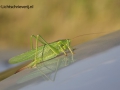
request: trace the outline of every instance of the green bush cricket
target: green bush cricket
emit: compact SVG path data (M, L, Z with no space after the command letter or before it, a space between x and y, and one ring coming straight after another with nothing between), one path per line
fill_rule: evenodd
M64 55L67 55L66 50L69 50L71 53L73 57L73 51L70 46L70 44L71 40L69 39L65 39L56 41L51 43L47 43L40 35L34 36L36 35L32 35L31 38L31 44L32 50L26 52L14 57L9 60L9 63L13 64L25 61L32 60L34 60L28 64L28 65L24 67L19 70L18 71L18 72L26 68L32 67L36 67L37 65L38 64L44 61L46 61L56 57L62 53L64 53ZM37 48L33 49L33 38L37 39L36 40L36 47ZM44 45L38 47L38 42L40 42ZM98 34L96 33L90 33L93 34ZM98 32L101 33L105 33L103 32ZM90 35L88 34L83 34L86 35ZM80 35L78 36L82 36L84 35Z
M31 44L32 50L29 51L21 54L10 59L9 62L9 63L13 64L29 60L33 60L31 63L19 70L20 71L25 68L34 67L36 67L36 65L44 61L46 61L55 57L61 54L61 53L65 53L63 54L67 55L66 50L69 50L73 56L73 52L71 48L70 47L70 40L68 39L59 40L51 43L47 43L40 35L34 36L33 34L31 37ZM36 40L36 47L37 48L33 49L33 38L37 39ZM38 46L38 42L41 42L43 45L39 47Z

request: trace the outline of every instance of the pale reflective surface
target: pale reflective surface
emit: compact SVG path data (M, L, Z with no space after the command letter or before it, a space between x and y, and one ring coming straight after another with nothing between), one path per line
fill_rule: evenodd
M76 61L70 65L60 69L57 72L57 74L55 78L55 81L52 81L43 79L43 77L38 77L31 80L20 83L17 82L21 79L20 78L25 76L30 72L32 71L28 70L25 70L10 77L0 82L0 86L1 90L120 90L120 69L119 71L120 65L120 31L116 31L118 32L99 38L87 43L77 46L75 51L74 58Z

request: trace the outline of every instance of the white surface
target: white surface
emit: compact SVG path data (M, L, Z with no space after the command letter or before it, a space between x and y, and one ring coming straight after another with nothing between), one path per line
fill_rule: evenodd
M19 90L40 90L38 89L45 90L120 90L120 69L119 71L120 65L120 46L111 49L105 52L88 58L75 63L75 64L72 65L59 71L57 74L56 78L54 82L48 81L44 81L41 83L34 83L24 87Z
M120 90L120 48L120 31L117 31L117 32L94 40L84 44L77 46L75 51L74 58L76 61L76 62L66 67L59 70L58 71L54 82L50 81L45 81L47 80L42 79L42 77L35 79L30 80L30 81L19 84L15 84L18 79L18 77L22 77L26 71L23 71L6 79L1 82L0 83L0 90Z

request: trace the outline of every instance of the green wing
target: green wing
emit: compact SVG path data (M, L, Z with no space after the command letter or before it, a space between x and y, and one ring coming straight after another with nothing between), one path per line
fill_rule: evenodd
M27 52L26 52L14 57L9 60L9 63L13 64L25 61L29 60L34 59L35 51L36 50L31 50Z
M9 63L13 64L25 61L32 60L36 57L35 56L36 50L34 49L31 50L26 52L14 57L9 60ZM41 48L43 47L38 47L38 51L41 52Z

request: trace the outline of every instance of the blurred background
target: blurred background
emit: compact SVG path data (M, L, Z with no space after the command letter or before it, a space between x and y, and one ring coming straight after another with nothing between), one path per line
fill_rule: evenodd
M91 40L98 37L120 29L120 1L118 0L8 0L0 0L0 72L1 72L9 68L13 67L13 65L9 64L8 61L11 57L15 56L21 53L23 53L23 51L30 50L30 36L32 35L36 35L40 34L48 43L53 42L57 40L64 39L72 39L72 46L80 44L89 40ZM27 5L32 6L34 7L29 9L25 8L1 8L7 5L15 5L25 6ZM8 71L10 72L6 71L5 73L1 74L0 75L3 75L1 79L0 80L1 80L12 74L16 71L10 70ZM91 34L92 33L97 33L99 34ZM14 69L18 70L18 67ZM84 35L85 34L89 34L90 35ZM105 32L103 33L99 33L100 32ZM6 72L9 73L10 74L5 74L7 73ZM79 36L79 35L83 35L83 36Z
M72 45L76 45L83 42L87 41L105 34L118 30L120 27L120 9L119 11L120 5L120 1L118 0L34 0L36 1L30 0L9 0L11 1L5 0L0 0L0 5L23 5L21 6L28 5L33 5L33 8L29 9L25 8L13 8L15 9L7 8L0 8L0 49L4 50L8 49L17 48L15 49L26 48L30 48L30 36L40 34L46 41L51 42L61 39L66 39L66 38L70 39L75 37L79 35L89 34L91 33L106 32L104 33L87 35L78 37L74 39ZM79 37L79 42L78 40Z

